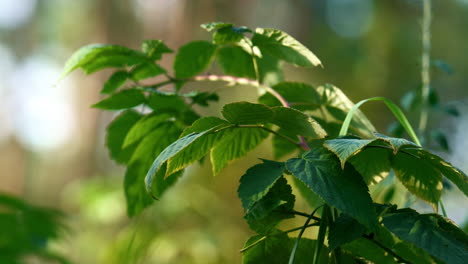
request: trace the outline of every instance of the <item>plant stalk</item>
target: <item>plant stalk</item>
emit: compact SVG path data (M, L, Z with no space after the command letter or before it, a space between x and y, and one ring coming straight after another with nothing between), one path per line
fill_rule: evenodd
M422 106L421 113L418 130L420 137L424 138L426 132L429 115L429 105L430 83L431 79L430 72L430 62L431 40L431 23L432 19L431 8L431 0L423 0L423 6L422 29L422 58L421 75L422 87L421 94Z

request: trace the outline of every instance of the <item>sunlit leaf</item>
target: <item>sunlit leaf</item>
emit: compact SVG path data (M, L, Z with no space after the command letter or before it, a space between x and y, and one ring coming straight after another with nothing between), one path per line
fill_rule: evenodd
M91 107L108 110L115 110L126 109L134 107L144 103L146 99L143 92L137 89L126 89L112 95L100 101Z
M237 102L235 103L227 104L223 107L222 112L223 116L230 122L234 124L264 124L270 122L274 114L273 110L267 106L261 104L257 104L246 102Z
M113 73L110 77L104 84L103 88L100 92L104 94L108 94L112 93L121 87L127 80L129 76L128 72L124 71L118 71L114 73Z
M179 50L176 56L174 63L175 76L178 78L189 78L194 76L204 71L209 65L212 61L217 48L217 46L206 41L196 41L183 45Z
M227 46L220 48L217 55L217 59L224 73L230 75L238 77L244 77L248 78L255 79L255 72L251 55L242 48L238 46Z
M138 81L157 76L166 72L167 71L158 65L153 63L144 63L136 66L129 74L131 79L135 81Z
M307 84L295 82L281 82L271 87L276 91L285 98L285 99L290 105L292 107L299 110L313 110L317 109L320 105L320 96L314 87ZM279 106L281 105L277 98L272 95L268 93L263 95L259 98L259 102L271 106Z
M390 157L391 153L389 150L382 148L367 148L366 150L359 153L348 160L359 173L360 173L367 185L372 184L376 184L378 183L387 177L390 171L391 167Z
M325 131L314 119L300 111L290 108L279 106L277 107L273 107L272 109L274 112L274 117L272 123L287 131L292 133L298 135L315 138L316 139L323 138L327 135Z
M343 138L341 139L325 140L324 147L333 152L339 158L341 163L341 166L343 169L347 160L361 151L368 145L375 141L375 139L368 140L348 138Z
M138 121L132 127L128 132L123 143L123 147L126 147L138 141L155 129L163 122L168 120L170 117L170 115L157 113L153 113L145 116Z
M172 53L173 51L164 44L163 41L159 40L147 40L143 41L141 49L147 56L153 60L157 60L161 59L162 55L165 53Z

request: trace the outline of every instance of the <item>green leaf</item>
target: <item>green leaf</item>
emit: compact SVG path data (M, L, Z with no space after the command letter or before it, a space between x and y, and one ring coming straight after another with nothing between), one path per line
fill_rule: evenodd
M81 68L85 73L89 74L104 68L113 67L119 67L130 66L147 61L149 59L142 53L122 46L114 45L91 44L83 47L76 51L68 60L65 65L60 78L61 79L76 69Z
M152 164L151 167L147 173L145 179L145 183L147 192L152 194L153 184L154 178L156 174L160 170L162 165L167 161L178 153L183 150L198 138L204 135L213 131L216 127L207 130L199 133L191 133L181 138L174 142L163 150L157 157Z
M331 250L341 246L357 239L366 233L366 228L354 219L345 214L341 214L330 227L328 238L328 243Z
M114 73L110 76L110 77L104 84L103 88L101 91L102 94L110 94L114 92L118 89L126 82L129 75L126 71L118 71Z
M375 139L366 140L362 139L352 138L342 138L338 139L329 140L325 141L324 146L325 147L332 152L339 158L341 163L341 167L344 168L346 162L350 158L363 150L367 146L375 141Z
M400 149L405 148L420 148L420 146L414 143L403 138L397 138L389 137L379 133L375 133L376 137L384 141L389 143L393 150L393 153L396 154Z
M131 129L140 119L141 115L135 111L131 110L126 110L128 111L123 112L118 116L109 124L107 128L106 139L106 145L109 151L109 154L112 159L119 163L125 163L129 160L134 148L131 146L123 148L123 144L126 136Z
M145 192L144 180L144 176L147 170L146 164L142 162L134 162L127 167L126 172L124 178L124 190L126 199L127 211L127 215L130 217L136 216L140 213L147 207L153 203L153 199Z
M165 53L172 53L173 51L164 44L163 41L159 40L146 40L144 41L143 41L141 49L151 60L157 60L161 59L162 55Z
M320 105L320 96L316 90L311 86L307 84L295 82L282 82L271 87L286 99L290 105L290 106L299 110L313 110L317 109ZM271 106L280 106L281 104L276 97L268 93L263 95L259 98L259 102Z
M210 156L212 164L213 174L216 175L227 165L229 161L242 157L248 152L256 147L268 136L267 132L258 128L232 128L224 131L224 135L223 136L212 150Z
M170 174L184 168L192 163L201 159L210 151L223 135L223 131L219 131L221 132L205 134L191 143L191 144L168 160L167 174ZM199 133L210 129L214 127L226 126L230 124L224 120L214 117L204 117L194 122L191 127L185 129L181 136L181 138L191 133Z
M242 28L235 27L231 26L225 26L227 27L220 28L213 33L213 43L216 44L225 44L236 43L243 39L244 37L244 33L248 31L248 29L244 27Z
M218 62L222 69L225 74L240 77L244 77L254 79L256 78L253 63L252 56L248 53L242 48L238 46L225 46L220 48L217 54L217 58Z
M176 56L174 64L175 76L177 78L189 78L194 76L204 71L209 65L211 63L217 48L217 46L206 41L196 41L183 45L179 50Z
M178 113L187 109L188 108L182 97L179 96L175 94L155 93L151 93L151 94L148 99L148 106L149 106L154 110L158 112Z
M319 93L321 100L320 100L322 104L326 111L340 123L344 120L348 112L353 108L354 104L340 89L330 84L325 84L327 85L317 87L317 92ZM374 133L376 130L372 124L364 114L358 109L356 109L350 123L351 127L355 129L358 134L364 137L374 137Z
M153 113L146 115L133 125L133 126L128 132L123 143L123 147L126 147L138 141L155 129L162 123L170 118L170 115L157 113Z
M207 107L208 106L210 101L216 102L219 101L219 97L218 94L214 93L204 92L198 92L194 95L189 97L192 99L192 103L198 105Z
M153 63L144 63L138 65L129 73L132 80L137 81L157 76L166 72L167 71L158 65Z
M392 232L400 238L409 242L426 251L433 256L447 263L454 264L464 264L468 258L468 236L460 229L448 220L437 214L419 214L415 211L411 209L401 209L384 216L383 221L384 225Z
M315 148L303 154L301 158L297 158L291 159L286 162L286 168L296 177L302 181L325 201L329 204L348 214L357 220L362 224L372 230L376 228L377 224L377 218L368 189L361 177L351 166L347 166L344 171L340 168L340 164L334 154L323 148Z
M297 150L298 150L298 146L287 140L282 137L276 136L275 135L272 139L273 149L273 155L275 159L278 159ZM278 129L277 133L287 137L292 138L292 139L296 137L296 134L294 134L288 131L283 129Z
M294 208L295 197L292 193L292 189L290 185L288 185L286 179L280 176L274 183L268 191L266 195L254 202L248 209L247 213L245 216L250 228L260 234L268 234L272 232L279 222L280 222L284 219L295 217L293 214L289 213Z
M397 263L392 256L387 253L387 252L377 245L369 240L362 238L360 238L353 241L342 246L343 250L351 252L355 256L359 256L367 260L377 264L395 264ZM355 233L351 230L347 230L346 232Z
M325 131L314 119L307 115L297 110L290 108L279 106L277 107L273 107L272 109L274 112L274 117L272 123L287 131L298 135L315 138L316 139L323 138L327 135Z
M320 60L307 48L295 39L286 33L277 29L257 28L252 39L253 44L262 50L278 58L294 65L307 67L321 65Z
M428 161L420 157L414 156L401 151L393 157L392 166L398 178L407 189L418 197L428 202L437 211L437 204L440 199L443 186L442 185L442 176L438 171L434 169Z
M237 103L226 104L222 110L222 115L230 122L237 125L260 124L264 124L270 122L274 114L273 110L267 106L261 104L257 104L246 102L235 102Z
M360 173L367 185L374 184L378 183L387 177L390 171L391 167L390 157L391 153L387 149L381 148L366 148L365 150L360 152L352 157L348 160L359 173Z
M200 27L208 31L208 32L212 32L212 31L228 27L232 27L234 25L230 23L218 22L211 22L209 23L201 24Z
M142 91L137 89L127 89L114 94L109 97L102 100L92 106L92 107L107 110L115 110L126 109L134 107L144 103L146 99Z
M417 150L419 155L426 160L446 177L452 182L468 197L468 176L463 172L448 162L437 156L427 151L423 150Z
M247 170L245 174L241 177L239 186L238 191L238 195L242 202L243 208L247 211L257 202L265 196L272 187L277 180L282 176L285 169L284 163L273 161L266 160L262 160L263 163L255 165Z
M284 80L282 69L282 65L281 61L274 57L267 54L263 54L260 58L256 57L257 62L258 66L260 83L270 86L275 85Z

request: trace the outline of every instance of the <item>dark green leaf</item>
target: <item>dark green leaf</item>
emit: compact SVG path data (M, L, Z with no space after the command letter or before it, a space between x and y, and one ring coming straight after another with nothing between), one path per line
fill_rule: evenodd
M254 79L256 78L254 69L253 65L252 56L248 53L242 48L238 46L226 46L221 48L220 47L217 57L220 66L225 74L240 77L244 77Z
M121 87L126 81L129 76L129 74L125 71L118 71L114 73L110 76L110 77L104 84L103 88L101 91L102 94L108 94L112 93Z
M350 158L363 150L367 146L375 141L375 139L366 140L362 139L340 138L342 139L337 139L329 140L325 141L324 145L327 149L331 151L339 158L341 163L341 167L344 168L346 162Z
M266 160L262 160L263 162L252 167L248 169L246 173L242 176L240 180L240 184L238 190L238 195L242 202L243 208L247 211L257 202L265 196L272 187L277 180L281 177L285 169L284 163L273 161Z
M119 67L130 66L147 61L149 59L142 53L122 46L114 45L91 44L83 47L76 51L68 60L65 65L64 69L60 78L62 78L78 68L82 68L84 72L88 74L109 67Z
M137 65L130 73L129 73L132 80L137 81L157 76L166 72L166 70L162 68L158 65L153 63L145 63Z
M348 160L359 173L360 173L367 185L374 184L378 183L387 177L390 171L391 167L390 157L391 153L389 150L382 148L366 148L365 150L352 157Z
M194 76L204 71L209 65L211 63L217 48L217 46L208 42L204 41L196 41L183 45L179 50L177 54L175 59L174 66L175 74L176 78L189 78Z
M382 134L376 133L375 134L377 137L378 138L388 143L392 148L395 155L400 149L407 148L421 148L418 145L410 141L403 138L395 138L386 136Z
M92 106L92 107L107 110L115 110L126 109L134 107L144 103L146 99L142 91L135 89L127 89L114 94L109 97L102 100Z
M134 148L131 146L123 149L123 145L125 138L132 127L140 120L141 116L140 114L132 110L129 110L122 113L118 116L111 122L107 128L106 141L106 145L109 151L110 157L119 163L125 163L129 160Z
M159 40L145 40L142 44L141 50L152 60L157 60L161 59L163 53L172 53L173 51L164 44L163 41Z
M237 124L242 125L247 124L262 124L269 123L273 117L274 113L272 109L267 106L261 104L257 104L246 102L235 102L237 103L226 104L222 110L222 114L227 120L233 124Z
M123 143L123 147L126 147L138 141L155 129L163 122L168 120L170 117L170 115L157 113L153 113L145 116L138 121L132 127L128 132Z
M299 110L313 110L317 109L320 105L320 96L315 89L311 86L303 83L291 82L282 82L271 87L286 99L290 105L290 106ZM271 106L281 106L280 102L271 94L268 93L260 97L259 101L264 104Z
M261 129L257 128L232 128L224 131L224 135L223 136L212 150L211 155L211 160L212 164L213 174L216 175L227 165L229 161L242 157L248 152L256 147L268 136L267 132Z
M151 94L148 99L148 105L154 110L158 112L178 113L187 109L188 108L182 97L179 96L175 94L155 93L151 93Z
M287 131L298 135L315 138L316 139L320 138L324 138L327 134L323 129L314 119L307 115L295 109L279 106L271 108L274 112L274 117L272 123Z
M250 228L260 234L270 234L281 220L294 217L295 216L289 212L294 208L295 197L292 193L292 188L283 177L279 177L274 183L268 191L265 196L251 204L245 216Z
M297 150L298 150L298 146L287 140L282 137L276 136L275 135L272 139L273 149L273 154L275 159L278 159ZM283 129L280 129L276 132L284 136L286 136L292 139L296 139L296 134L294 134L288 131Z
M211 101L215 102L219 101L219 96L215 93L204 92L198 92L200 93L196 93L196 95L192 96L191 95L192 103L195 104L202 106L208 106Z
M216 44L225 44L236 43L243 39L245 30L243 32L242 28L238 28L230 26L225 26L227 27L220 28L215 32L213 34L213 43Z
M286 33L277 29L257 28L252 39L253 44L262 50L280 59L295 65L307 67L321 65L320 60L307 48L295 39Z
M341 245L346 244L359 238L366 233L366 228L354 219L350 217L345 214L341 214L330 227L328 238L328 243L331 250L341 246Z
M395 264L397 263L392 256L387 253L387 252L377 245L371 241L363 238L360 238L342 246L342 249L351 252L354 256L359 256L373 263L380 264ZM354 233L351 229L346 232Z
M301 158L296 158L288 160L285 167L296 177L301 180L324 200L329 204L350 215L371 230L376 228L377 224L377 218L368 189L361 177L351 166L346 166L344 172L340 167L339 161L334 154L322 148L316 148L303 154Z
M215 133L206 134L195 140L191 144L168 160L168 164L167 173L170 174L184 168L190 164L203 158L213 147L219 140L223 136L223 131ZM181 138L191 133L199 133L210 129L214 127L226 126L230 124L224 120L214 117L204 117L194 122L191 127L185 129L181 136Z
M468 236L461 230L451 222L439 215L433 214L419 214L415 211L411 209L401 209L392 213L385 215L383 219L384 224L389 230L402 239L412 243L418 247L423 249L433 256L447 263L454 264L464 264L468 258Z

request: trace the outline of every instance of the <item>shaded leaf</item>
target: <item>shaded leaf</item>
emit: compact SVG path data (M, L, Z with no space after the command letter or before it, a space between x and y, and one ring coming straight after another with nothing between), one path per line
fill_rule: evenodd
M132 127L128 132L123 143L123 147L126 147L138 141L155 129L162 123L170 118L170 115L157 113L153 113L145 116L135 123Z
M332 224L330 227L328 238L328 243L331 250L341 246L355 240L359 238L366 233L366 228L354 219L350 217L345 214L341 214Z
M166 72L167 71L158 65L153 63L144 63L138 65L129 73L132 80L137 81L157 76Z
M278 136L274 136L272 139L273 149L273 155L275 159L278 159L297 150L298 150L298 145L293 144L289 141L283 138ZM294 139L296 136L296 134L292 133L287 130L283 129L280 128L277 132L277 133L290 138Z
M129 76L129 74L125 71L118 71L114 73L113 73L110 77L104 84L103 88L101 91L102 94L109 94L114 92L122 86L126 81Z
M157 60L161 59L162 55L165 53L172 53L173 51L165 45L163 41L161 40L146 40L144 41L143 41L141 49L151 60Z
M250 30L245 27L239 27L228 26L217 29L213 34L213 43L216 44L223 44L236 43L243 39L244 37L244 33L249 31Z
M232 128L225 130L223 136L212 150L210 156L212 164L213 174L216 175L227 165L229 161L242 157L248 152L256 147L268 136L267 132L258 128Z
M303 154L301 158L297 158L291 159L286 162L286 168L296 177L301 180L324 200L329 204L348 214L370 229L375 229L377 224L377 218L368 189L361 177L351 166L347 166L344 171L340 168L340 164L334 154L322 148L315 148Z
M119 163L125 163L129 160L134 149L132 146L123 149L124 140L130 130L140 119L141 115L135 111L131 110L127 110L118 116L109 124L107 128L106 139L106 145L109 151L109 154L112 159Z
M114 94L109 97L102 100L92 106L92 107L107 110L115 110L126 109L134 107L144 103L146 99L142 91L135 89L127 89Z
M222 69L225 74L240 77L244 77L248 78L255 79L255 71L253 65L252 56L248 53L242 48L238 46L226 46L220 48L217 54L217 59Z
M320 105L320 96L315 89L311 86L307 84L295 82L281 82L271 87L276 91L282 96L283 96L290 106L299 110L313 110L317 109ZM274 96L269 93L266 93L259 98L259 102L271 106L279 106L282 104Z
M216 51L217 46L206 41L195 41L184 45L179 49L174 62L175 78L189 78L194 76L204 71L208 67L212 60Z
M327 135L325 131L314 119L307 115L295 109L278 106L271 109L274 111L274 117L271 122L276 125L283 129L296 135L300 135L317 139L318 138L323 138Z
M166 94L161 92L159 93L151 93L151 94L148 99L148 106L149 106L154 110L158 112L179 113L183 111L187 110L188 106L187 105L184 101L183 98L175 94Z
M252 39L253 44L269 54L294 65L307 67L321 65L320 60L307 48L295 39L286 33L277 29L257 28Z
M267 106L261 104L257 104L246 102L237 102L224 105L222 110L222 114L227 120L233 124L264 124L270 122L274 114L273 110Z
M373 263L384 264L395 264L397 263L392 256L388 254L385 250L375 244L371 241L364 238L360 238L342 246L342 249L351 252L354 256L359 256ZM348 232L355 233L351 231L353 230L348 230Z
M348 160L359 173L360 173L367 185L372 184L377 184L388 176L391 168L390 156L391 154L389 150L381 148L366 148L365 151L362 151Z

